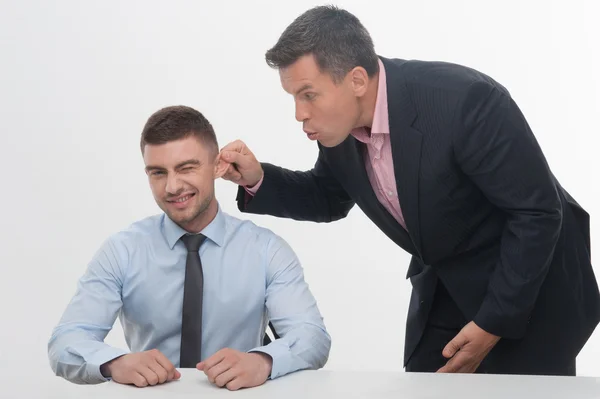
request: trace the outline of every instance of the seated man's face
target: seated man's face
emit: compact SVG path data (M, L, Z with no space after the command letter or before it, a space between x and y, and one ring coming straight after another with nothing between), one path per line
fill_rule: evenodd
M143 156L152 193L159 207L176 223L188 231L194 231L196 225L202 222L202 216L209 207L214 198L214 181L216 177L216 166L217 150L212 150L193 135L187 138L158 145L145 144Z

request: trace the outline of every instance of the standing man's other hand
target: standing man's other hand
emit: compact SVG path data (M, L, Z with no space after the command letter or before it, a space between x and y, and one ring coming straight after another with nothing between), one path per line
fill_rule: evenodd
M442 353L444 357L451 359L437 372L446 373L471 373L475 372L483 360L497 343L501 337L488 333L471 321L447 344Z

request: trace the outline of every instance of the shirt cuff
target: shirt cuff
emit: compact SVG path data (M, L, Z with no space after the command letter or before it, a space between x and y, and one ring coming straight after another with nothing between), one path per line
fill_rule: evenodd
M264 179L264 175L259 181L259 182L252 187L251 188L249 187L244 186L244 188L249 195L255 196L262 183Z
M86 360L89 375L96 379L105 381L109 381L110 379L103 376L99 368L104 364L116 358L129 353L126 351L121 349L110 347L106 347L90 355Z
M268 345L259 347L248 351L249 353L256 352L262 352L272 357L272 367L269 379L274 379L289 373L291 369L291 359L289 347L280 341L275 341Z

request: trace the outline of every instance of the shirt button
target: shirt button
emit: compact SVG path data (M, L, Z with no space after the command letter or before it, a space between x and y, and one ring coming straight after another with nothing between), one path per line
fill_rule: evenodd
M388 196L391 196L389 197L393 196L393 192L392 191L389 191L387 192Z

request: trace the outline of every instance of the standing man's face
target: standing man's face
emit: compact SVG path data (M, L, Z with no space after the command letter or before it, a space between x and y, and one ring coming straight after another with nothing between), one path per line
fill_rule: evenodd
M202 226L205 221L208 210L217 206L214 194L214 180L222 175L224 170L218 167L217 152L209 148L192 135L186 138L157 145L145 144L143 157L152 193L158 206L166 213L169 218L186 230L192 232L198 232L198 226Z
M341 82L335 83L330 74L321 71L312 55L306 55L297 60L294 64L279 70L282 87L287 92L294 96L296 120L303 123L303 129L310 140L318 140L324 147L333 147L343 142L354 128L358 125L361 114L359 99L366 90L366 82L357 82L355 70L348 73Z

